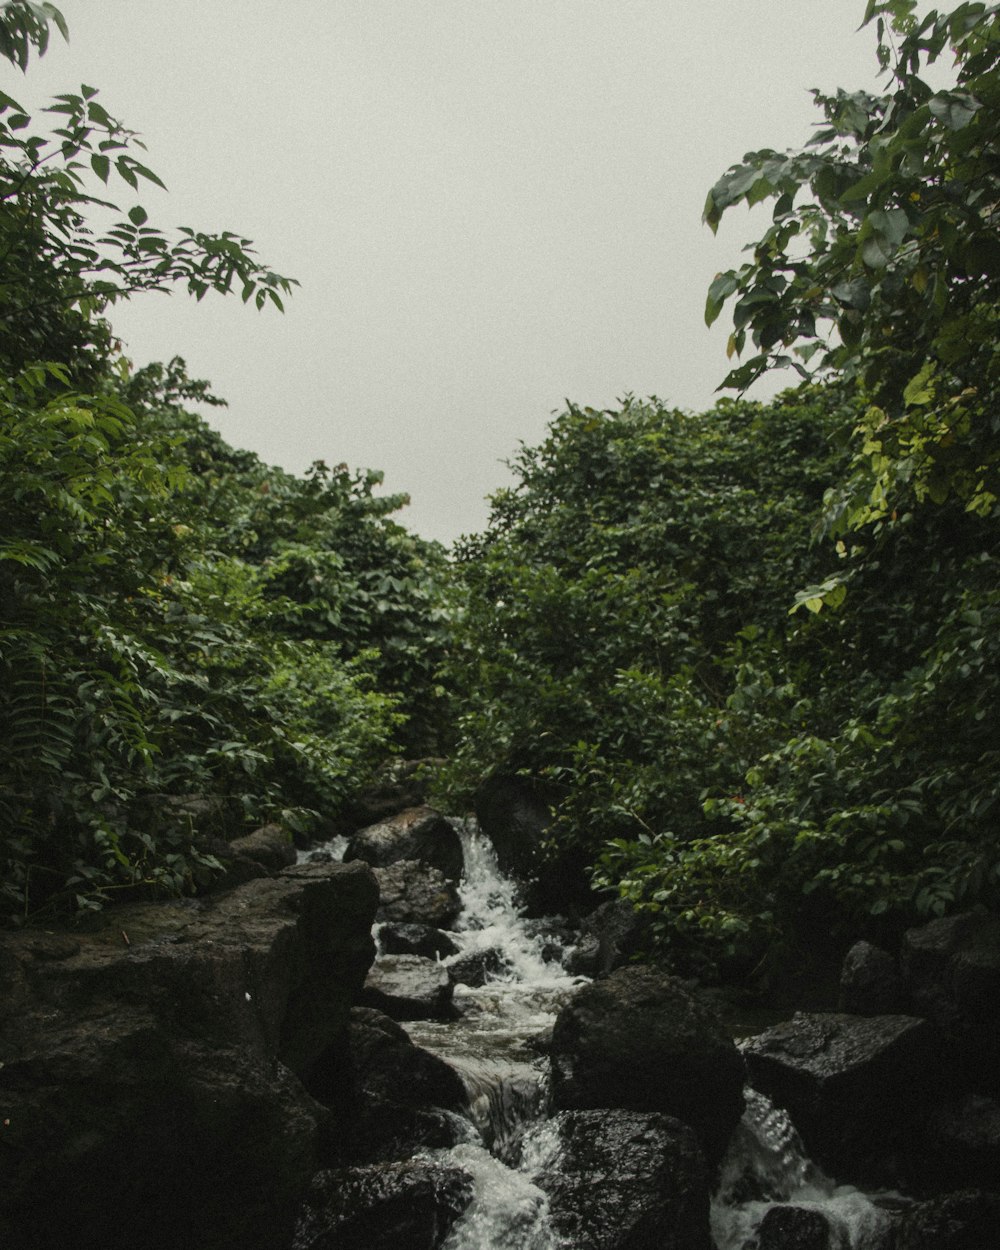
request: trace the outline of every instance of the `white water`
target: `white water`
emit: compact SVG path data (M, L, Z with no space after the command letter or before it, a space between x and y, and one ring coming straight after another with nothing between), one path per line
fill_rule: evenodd
M570 977L552 953L553 943L524 921L513 884L500 874L491 845L471 821L454 821L463 845L466 866L459 890L464 908L452 934L460 952L442 962L451 965L473 954L500 951L502 964L481 989L457 984L454 1001L462 1016L456 1021L407 1021L405 1027L414 1042L446 1059L460 1074L469 1093L471 1112L470 1138L449 1150L428 1153L461 1166L474 1177L474 1200L453 1228L442 1250L569 1250L550 1227L546 1197L531 1181L558 1145L542 1119L546 1109L546 1065L536 1045L553 1024L559 1009L584 978ZM869 1250L880 1243L889 1217L864 1194L850 1186L839 1186L809 1160L788 1116L755 1091L747 1090L747 1110L732 1139L711 1206L711 1231L717 1250L753 1250L757 1228L769 1208L779 1202L821 1209L839 1235L841 1250ZM346 840L337 839L321 848L340 859ZM520 1154L518 1169L503 1161Z
M889 1217L862 1192L850 1186L838 1186L807 1157L802 1142L785 1112L775 1107L763 1094L747 1089L745 1114L731 1141L721 1169L719 1185L711 1205L711 1229L717 1250L742 1250L756 1245L755 1232L770 1207L781 1202L821 1210L838 1234L842 1250L864 1250L882 1244Z

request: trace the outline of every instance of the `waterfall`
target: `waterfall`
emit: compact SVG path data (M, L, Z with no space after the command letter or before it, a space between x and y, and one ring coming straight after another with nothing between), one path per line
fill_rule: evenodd
M543 1042L561 1006L586 978L569 976L562 965L571 948L558 924L526 920L518 902L516 886L500 872L492 846L472 820L454 820L464 852L464 873L458 889L464 907L451 935L459 950L441 962L447 966L481 955L486 982L478 988L458 983L453 994L460 1018L448 1021L408 1021L404 1025L413 1042L443 1058L459 1073L469 1096L471 1122L464 1140L450 1149L424 1152L429 1156L458 1165L474 1178L473 1202L452 1228L442 1250L572 1250L551 1228L546 1195L531 1181L556 1147L555 1136L544 1122L547 1109L547 1067ZM822 1211L841 1250L868 1250L884 1244L889 1215L860 1190L836 1184L809 1159L787 1115L754 1090L746 1090L746 1110L730 1144L711 1204L711 1231L717 1250L755 1250L759 1225L770 1208L783 1203ZM320 849L336 859L343 855L343 838Z
M787 1114L758 1092L748 1088L744 1115L729 1145L711 1207L711 1229L717 1250L742 1250L756 1245L755 1232L769 1208L779 1203L822 1210L844 1250L863 1250L884 1244L888 1215L874 1204L868 1196L853 1187L837 1185L810 1160Z

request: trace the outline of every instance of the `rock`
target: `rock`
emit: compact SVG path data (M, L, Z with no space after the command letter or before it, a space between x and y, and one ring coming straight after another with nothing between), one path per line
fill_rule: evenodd
M376 918L381 922L416 924L448 930L461 912L461 902L454 884L448 881L438 869L422 867L417 861L400 861L374 870L380 892L380 905Z
M574 1250L709 1250L709 1200L706 1169L694 1132L686 1125L665 1115L621 1110L562 1111L526 1139L521 1150L533 1182L548 1195L553 1226Z
M448 934L426 925L385 923L381 925L378 932L378 942L382 952L387 955L404 954L420 955L430 959L444 959L458 953L459 947Z
M268 824L245 836L235 839L228 844L231 857L247 859L258 863L268 871L275 872L295 864L297 856L291 836L287 830L276 824Z
M926 1021L905 1015L861 1017L835 1013L801 1013L744 1042L743 1049L751 1084L787 1111L811 1155L824 1168L841 1179L881 1183L897 1182L898 1155L905 1153L930 1097L936 1095L939 1078L937 1038Z
M544 849L545 836L558 795L554 788L539 779L524 776L497 774L483 782L475 796L475 812L482 831L491 841L501 870L518 883L529 915L536 917L560 912L578 914L594 906L587 873L587 857L575 847L557 855Z
M986 1250L1000 1245L1000 1194L967 1190L941 1196L916 1204L904 1213L898 1230L894 1250Z
M919 1152L921 1185L924 1190L937 1191L970 1187L989 1189L1000 1187L1000 1104L995 1100L977 1094L964 1094L941 1102L930 1111L925 1128L923 1145Z
M896 962L889 953L865 941L859 941L850 948L843 963L840 982L840 1007L843 1012L867 1016L903 1013L907 1008L907 999L904 984Z
M769 1208L760 1223L755 1244L758 1250L848 1250L848 1243L822 1210L781 1204Z
M379 768L371 782L352 803L350 810L355 829L370 825L409 808L420 807L426 803L430 781L445 761L434 758L411 760L396 758L387 761Z
M460 1168L424 1160L417 1159L319 1173L314 1176L296 1228L294 1250L438 1250L452 1225L470 1203L473 1195L472 1177Z
M715 1016L695 1000L676 979L645 966L615 970L609 977L579 989L557 1016L551 1043L553 1104L562 1109L619 1108L663 1113L680 1119L696 1130L709 1165L717 1165L743 1110L744 1065L739 1052Z
M349 1153L344 1151L343 1143L331 1142L326 1156L332 1162L364 1163L405 1158L421 1150L450 1147L463 1139L468 1127L457 1118L468 1114L468 1098L461 1078L445 1061L413 1044L403 1028L381 1012L370 1008L353 1008L346 1046L332 1046L312 1070L308 1089L323 1103L338 1110L342 1120L350 1120L352 1127Z
M578 943L567 961L567 969L572 975L602 976L629 963L633 956L641 952L648 939L650 920L648 914L637 912L626 900L614 899L603 903L581 922Z
M87 930L45 939L30 933L0 936L0 1119L4 1177L0 1200L0 1244L11 1250L63 1245L70 1229L75 1243L116 1250L142 1243L144 1250L190 1245L263 1250L288 1244L306 1176L315 1171L323 1132L351 1130L306 1093L297 1075L347 1028L350 1007L373 955L370 928L377 900L374 878L364 865L292 868L204 902L136 904L109 909Z
M475 951L449 964L447 969L453 983L479 988L483 987L490 979L502 973L507 967L503 954L498 948L493 947Z
M435 868L452 882L461 880L464 864L461 841L455 829L440 813L429 807L422 806L405 810L379 823L361 830L351 837L344 854L344 862L362 860L374 867L383 867L402 860L414 860L426 867Z
M352 1010L349 1034L352 1058L360 1087L369 1096L419 1109L438 1108L461 1114L468 1110L468 1100L461 1078L444 1060L413 1044L405 1030L397 1023L379 1011L358 1006Z
M447 1019L455 1015L451 1004L453 985L447 969L437 962L414 955L400 955L379 957L372 966L359 999L361 1005L376 1008L395 1020Z
M1000 915L983 910L937 919L905 933L901 953L903 974L915 1011L928 1017L945 1035L959 1088L1000 1096Z

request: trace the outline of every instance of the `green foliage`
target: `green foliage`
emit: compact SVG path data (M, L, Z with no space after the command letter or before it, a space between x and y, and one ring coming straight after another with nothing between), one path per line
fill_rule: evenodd
M730 355L753 345L750 357L730 373L724 385L742 388L770 368L792 366L802 374L832 373L857 385L866 409L857 427L853 471L828 499L828 527L836 533L889 524L911 506L943 503L951 497L983 517L995 509L998 493L998 404L997 303L1000 292L1000 242L997 235L997 206L1000 201L1000 8L965 2L947 14L934 10L919 18L912 0L870 2L863 23L877 25L879 62L888 75L884 93L814 93L824 119L821 127L802 151L750 153L709 192L704 217L713 228L733 205L774 201L772 223L741 267L718 275L709 291L705 319L710 325L729 301L734 309ZM922 69L950 54L954 62L953 83L935 91L921 77ZM836 578L819 601L844 582Z
M451 677L464 694L459 724L462 742L448 779L453 793L466 794L492 768L543 775L562 794L551 836L554 851L577 845L591 858L597 888L615 891L651 915L654 938L696 968L726 956L755 962L778 941L827 942L863 932L874 934L1000 893L998 745L989 708L998 696L996 522L967 511L957 501L902 516L856 560L852 590L837 612L788 614L796 587L805 601L833 578L847 557L821 535L822 499L848 471L850 432L859 415L837 387L788 393L769 405L722 401L713 412L696 417L628 400L618 413L571 409L554 422L547 442L517 458L518 486L496 495L490 529L457 552L468 599L457 625Z
M240 236L180 230L172 237L150 226L145 208L136 204L118 221L104 188L115 179L132 189L160 181L138 156L143 145L84 88L55 98L52 133L36 133L30 116L8 95L0 97L0 918L22 922L140 892L178 893L199 888L220 868L202 834L229 836L269 819L302 832L332 821L383 757L401 745L436 743L442 720L432 674L444 627L437 585L445 563L441 549L415 539L387 518L403 500L374 494L380 475L317 466L302 480L230 448L183 405L220 402L176 360L131 373L102 314L119 299L182 282L199 299L210 289L278 307L293 283L261 265ZM9 3L0 6L0 54L21 68L46 48L50 22L66 33L62 16L49 4ZM199 832L191 815L199 807L215 824Z

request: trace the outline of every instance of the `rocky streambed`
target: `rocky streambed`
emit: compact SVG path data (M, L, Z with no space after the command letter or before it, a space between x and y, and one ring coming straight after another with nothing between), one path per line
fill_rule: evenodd
M512 879L498 869L493 845L472 827L414 807L298 864L275 830L242 841L231 888L203 900L115 907L84 930L8 934L0 938L0 1244L11 1250L79 1245L128 1248L197 1246L202 1250L434 1250L781 1250L984 1250L1000 1243L1000 917L983 912L936 921L908 934L899 955L858 944L845 965L840 1011L803 1013L736 1043L701 987L629 961L639 938L626 913L607 905L580 923L523 915Z

